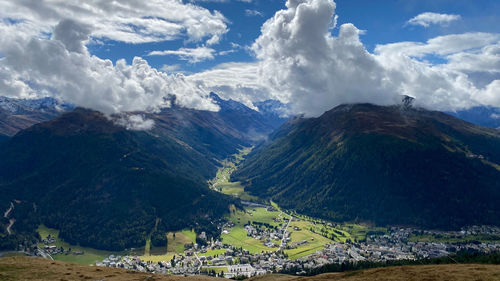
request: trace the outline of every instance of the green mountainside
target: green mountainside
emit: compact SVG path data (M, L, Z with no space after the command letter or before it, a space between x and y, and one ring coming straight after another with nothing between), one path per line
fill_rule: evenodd
M251 194L272 199L281 206L314 216L340 221L369 221L380 225L393 224L415 225L423 227L452 228L470 224L500 224L500 218L500 144L500 131L477 126L440 112L394 106L386 107L368 104L341 105L316 118L297 118L289 121L273 134L270 141L256 148L249 156L240 169L233 174L233 180L241 181Z
M15 234L28 233L40 222L60 230L60 235L66 242L103 249L117 250L144 245L145 239L159 220L158 231L176 230L204 225L208 232L213 222L229 211L229 205L235 203L230 197L211 191L205 181L215 175L217 167L197 151L170 138L156 136L148 132L130 131L115 125L100 113L82 109L77 109L53 120L36 125L15 135L0 147L0 189L2 193L0 205L6 209L11 201L18 200L12 216L18 220L11 229ZM28 222L22 223L20 218L28 218ZM13 235L4 240L15 239Z

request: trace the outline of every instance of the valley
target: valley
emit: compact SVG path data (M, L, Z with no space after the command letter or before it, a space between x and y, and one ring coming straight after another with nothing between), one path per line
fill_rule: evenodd
M356 223L338 223L311 217L281 208L273 201L267 201L247 194L239 182L230 182L231 175L251 149L242 149L240 152L223 161L215 178L209 181L212 189L241 199L245 198L242 209L232 207L224 223L219 224L220 238L207 240L205 232L197 233L188 229L177 232L166 232L167 242L165 246L152 246L149 238L144 247L120 252L111 252L76 246L63 242L58 236L58 231L42 226L37 230L41 237L47 239L48 234L55 239L54 243L40 244L39 248L45 247L45 251L50 252L46 246L57 249L71 249L73 253L56 253L51 256L56 260L80 264L94 264L99 266L132 269L145 272L171 274L185 274L196 275L202 273L217 276L234 277L240 273L247 276L262 275L272 272L283 272L295 274L305 274L331 264L366 262L382 262L445 257L461 251L495 252L500 250L500 227L472 227L457 231L435 231L412 228L384 227L377 227Z
M259 281L274 280L500 281L500 25L500 0L462 1L274 0L112 0L0 0L0 281L225 280Z
M150 132L130 131L116 125L99 113L80 108L20 132L0 147L1 184L11 199L4 199L3 235L20 251L1 253L6 256L26 254L76 264L118 268L149 273L235 277L243 275L247 277L279 272L295 275L310 275L349 267L390 265L394 263L413 264L440 259L451 261L464 253L490 254L500 251L500 228L481 222L495 221L495 190L498 170L492 168L499 160L495 146L498 142L498 132L469 124L435 112L368 105L335 108L320 119L294 119L283 125L270 136L270 141L262 143L248 141L247 125L242 127L226 116L175 108L153 116L161 124ZM435 175L447 190L459 183L464 192L469 192L466 185L479 179L482 185L474 204L485 203L490 217L482 218L477 210L470 211L471 216L463 216L456 212L436 218L442 222L461 223L460 218L480 224L459 224L460 228L436 230L428 223L432 210L438 213L440 206L416 212L394 199L406 198L401 189L406 184L401 175L406 175L422 203L427 198L437 198L446 203L447 198L438 193L427 194L416 188L425 177L413 175L416 168L395 156L404 152L404 159L418 158L423 164L434 158L447 163L450 157L457 160L450 173L470 167L474 173L455 182L441 174ZM228 110L243 107L230 101L219 101ZM411 212L420 225L408 222L403 212ZM354 133L342 123L359 122ZM265 124L252 112L254 125ZM349 216L336 216L332 209ZM392 169L402 169L401 174L393 173ZM78 174L72 167L83 167ZM357 170L368 174L357 177ZM460 201L464 195L453 193ZM216 125L211 125L205 118L213 120ZM389 224L383 220L397 218ZM222 129L231 126L229 133ZM379 174L386 178L380 182Z

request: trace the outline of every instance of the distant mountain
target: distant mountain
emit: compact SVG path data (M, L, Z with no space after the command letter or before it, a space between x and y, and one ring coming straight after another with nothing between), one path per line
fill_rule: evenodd
M52 119L62 113L73 109L74 106L64 103L59 102L55 99L49 97L38 99L21 99L9 98L0 96L0 136L3 135L11 136L23 129L25 129L35 124Z
M0 205L5 211L13 200L18 200L32 209L12 214L17 220L12 229L14 233L27 233L40 222L60 230L60 236L69 242L104 249L121 250L125 248L143 246L147 235L156 227L158 233L186 228L200 228L210 234L219 233L213 223L229 210L229 204L239 204L229 197L210 190L205 181L214 176L217 168L212 162L199 152L173 138L142 131L130 131L116 125L100 113L78 108L50 121L41 123L20 132L0 146ZM11 237L3 234L2 243Z
M268 142L256 148L238 171L233 175L233 179L242 181L250 193L276 201L281 206L314 216L341 221L370 221L380 225L403 224L435 228L452 228L472 224L500 224L500 131L475 125L440 112L397 106L385 107L366 104L341 105L316 118L295 118L285 124L271 136Z
M280 102L276 100L268 100L260 102L256 102L255 105L259 110L262 115L266 117L273 126L278 127L284 123L289 118L285 116L287 116L288 110L287 106Z
M167 136L175 139L199 152L209 159L216 160L222 160L237 152L242 147L255 145L266 139L265 138L287 120L287 119L267 113L256 111L238 102L231 100L223 100L212 92L211 97L221 107L218 112L205 111L189 109L175 106L170 108L163 109L160 113L154 114L146 114L147 118L155 120L155 128L151 131L159 136Z
M243 146L251 146L263 140L273 131L286 121L286 118L280 117L278 113L282 104L276 101L268 101L259 103L261 111L256 111L238 102L231 100L224 100L214 93L211 93L211 97L220 107L220 111L214 112L190 109L176 106L162 109L160 113L150 114L138 112L155 121L154 133L163 136L172 137L185 144L190 146L211 159L221 160L233 154ZM70 104L62 103L53 98L33 99L19 99L0 97L0 142L22 130L41 122L50 120L65 112L70 111L75 107Z
M477 106L466 110L462 110L454 112L449 112L449 114L462 119L471 123L492 128L500 128L500 108L496 107L488 106Z

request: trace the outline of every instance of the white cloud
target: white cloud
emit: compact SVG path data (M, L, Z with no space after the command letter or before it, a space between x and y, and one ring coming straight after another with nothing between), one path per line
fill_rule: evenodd
M469 73L475 72L479 72L500 73L500 43L494 44L486 45L478 51L472 52L459 52L451 54L447 57L449 61L448 67L455 70L462 71ZM500 37L500 35L496 36Z
M215 92L223 98L226 99L232 99L243 103L250 107L253 107L253 102L256 101L269 99L272 95L272 89L267 87L264 82L260 80L258 73L259 67L257 63L224 63L210 70L203 72L194 74L186 77L187 80L208 92Z
M287 9L279 11L263 25L261 34L252 47L259 61L259 74L268 86L273 89L274 95L282 101L291 103L292 110L314 116L320 114L336 105L343 103L363 102L372 102L380 104L387 104L392 103L396 96L385 76L383 67L378 63L374 56L367 52L359 39L359 31L353 24L343 24L340 28L338 37L331 36L330 29L333 25L335 8L335 3L330 0L290 0L286 2Z
M150 119L146 119L143 115L138 114L134 114L132 115L121 115L116 121L117 124L122 126L129 130L151 130L154 126L154 121Z
M452 110L471 107L480 104L500 106L500 76L484 76L483 72L500 73L500 59L496 50L500 49L500 34L476 33L467 33L463 34L442 36L431 39L425 43L405 42L377 46L375 50L379 62L383 65L392 81L396 82L395 86L402 93L417 97L417 102L427 107L443 110ZM444 62L436 64L425 59L429 55L433 55Z
M263 17L263 15L260 11L252 9L246 9L245 12L246 16L258 16Z
M243 2L250 3L254 0L232 0L234 1L228 0L190 0L190 2L213 2L220 3L237 2Z
M67 20L60 23L56 32L52 38L31 37L19 32L11 32L18 27L13 24L4 22L0 25L0 52L4 57L0 59L0 85L2 93L10 96L21 97L40 95L49 95L77 105L98 110L107 114L136 111L153 111L170 105L169 101L165 99L168 95L175 96L177 103L182 106L198 109L217 110L218 106L213 103L207 93L187 81L183 75L169 75L153 68L144 60L138 57L134 58L132 64L128 64L123 60L118 60L115 65L109 60L90 55L83 44L88 38L90 31L76 22L68 22Z
M168 73L179 72L179 71L181 68L180 64L169 65L165 64L159 69L162 71Z
M153 52L148 53L148 56L167 56L169 55L178 56L180 59L185 60L191 63L195 63L207 60L211 60L214 59L215 50L204 46L200 47L194 48L181 48L177 50L151 51Z
M223 64L211 70L186 77L204 89L216 91L226 98L230 97L248 104L257 101L273 98L289 104L294 113L304 113L309 116L317 116L339 104L346 103L369 102L377 104L392 104L400 101L400 95L405 94L416 97L417 105L433 109L446 110L462 109L481 104L500 106L500 34L470 33L440 36L423 43L415 42L402 42L377 46L374 53L369 53L359 39L360 32L353 24L345 24L339 27L338 37L331 35L335 20L335 3L330 0L288 0L287 9L279 11L262 26L261 34L252 47L257 59L256 63L239 63Z
M103 38L130 43L157 42L182 38L188 41L198 42L206 39L207 44L217 43L228 30L226 23L227 19L218 11L211 11L199 6L178 0L152 0L148 1L132 0L121 0L117 1L99 0L78 1L68 0L48 0L44 1L0 1L0 18L28 22L47 32L51 31L54 26L64 19L75 19L92 27L91 36L95 38Z
M431 25L445 25L450 23L451 22L461 19L461 15L449 14L443 14L430 12L426 12L416 16L408 21L407 24L412 25L419 25L424 27L428 27Z
M468 51L473 51L478 50L489 44L495 43L500 41L500 34L482 33L465 33L463 34L455 34L435 37L429 40L425 43L413 42L401 42L382 45L378 45L375 50L375 53L382 53L404 55L420 58L430 54L440 55L443 56Z

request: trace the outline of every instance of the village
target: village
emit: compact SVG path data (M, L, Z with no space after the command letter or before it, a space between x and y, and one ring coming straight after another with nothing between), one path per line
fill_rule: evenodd
M311 269L334 263L341 264L347 262L357 263L361 261L382 262L394 260L412 260L448 256L461 250L471 250L482 253L488 253L500 251L500 241L495 241L490 243L477 241L465 242L414 242L410 241L415 232L436 235L447 235L464 238L468 235L500 235L499 227L475 226L456 232L450 232L423 230L411 228L390 228L387 234L381 235L371 235L361 242L337 242L326 244L324 248L304 257L293 260L288 258L282 248L273 252L251 253L247 250L224 244L218 240L214 241L207 246L199 247L195 244L193 249L186 250L183 255L177 255L171 261L151 262L142 261L139 257L124 256L111 256L95 264L101 266L117 267L153 273L181 275L188 275L205 274L231 278L238 276L244 276L248 277L297 269L296 274L300 275ZM213 249L226 249L223 254L212 256L204 256L203 253ZM266 234L249 227L248 234L260 236Z

